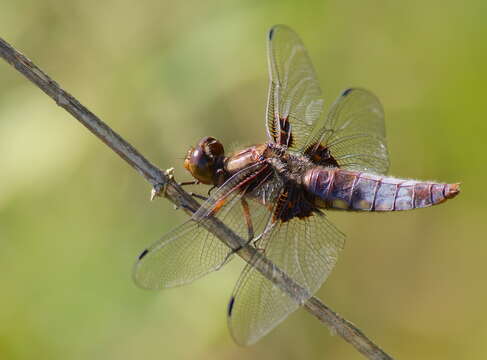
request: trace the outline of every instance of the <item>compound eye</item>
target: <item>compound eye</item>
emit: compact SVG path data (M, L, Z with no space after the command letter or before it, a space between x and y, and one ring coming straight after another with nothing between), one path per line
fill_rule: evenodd
M195 148L190 148L187 154L184 162L184 166L192 175L196 179L205 184L217 185L219 177L218 172L222 166L223 162L224 150L223 146L219 141L212 137L206 137L201 139Z
M184 167L191 173L194 178L205 184L213 184L213 181L212 163L206 154L200 146L196 148L191 148L188 152L185 159L184 163Z
M198 145L202 147L205 151L207 155L213 158L217 157L225 155L224 154L224 149L223 145L219 141L212 137L207 137L202 139Z

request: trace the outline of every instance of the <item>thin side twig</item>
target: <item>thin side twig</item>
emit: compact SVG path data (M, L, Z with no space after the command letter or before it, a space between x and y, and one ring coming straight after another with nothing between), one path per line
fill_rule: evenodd
M58 104L72 115L137 171L159 192L163 186L166 198L191 215L197 210L199 204L170 177L149 161L131 145L71 95L65 91L31 61L6 42L0 37L0 56L36 85ZM311 297L303 305L307 311L352 345L367 358L373 360L392 360L392 357L387 354L354 325L336 313L315 297ZM251 246L246 246L239 251L238 255L253 266L283 291L301 304L307 297L307 291L289 277L261 253ZM234 233L220 221L214 217L204 222L203 226L231 248L238 248L247 242Z

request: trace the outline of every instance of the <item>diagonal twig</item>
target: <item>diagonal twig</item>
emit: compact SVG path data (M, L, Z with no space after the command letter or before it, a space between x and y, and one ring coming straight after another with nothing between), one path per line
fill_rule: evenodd
M168 199L191 215L198 209L199 204L174 181L171 177L150 162L131 145L71 95L65 91L31 61L6 42L0 37L0 56L41 89L59 105L71 114L95 135L142 175L153 187L158 193L164 187L164 194ZM239 251L238 255L253 266L283 291L304 306L306 310L352 345L367 358L373 360L392 360L392 358L382 350L354 325L333 311L316 297L308 298L306 290L294 281L262 254L252 247L246 246ZM205 228L216 236L228 246L234 249L247 242L234 233L220 221L214 217L202 223Z

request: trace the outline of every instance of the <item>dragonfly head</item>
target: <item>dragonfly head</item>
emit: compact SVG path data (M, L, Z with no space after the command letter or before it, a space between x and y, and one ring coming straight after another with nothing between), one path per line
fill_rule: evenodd
M196 147L191 147L188 151L184 162L184 166L192 175L197 180L204 184L215 185L219 185L221 182L221 176L223 168L224 150L223 146L219 141L212 137L205 137L199 141Z

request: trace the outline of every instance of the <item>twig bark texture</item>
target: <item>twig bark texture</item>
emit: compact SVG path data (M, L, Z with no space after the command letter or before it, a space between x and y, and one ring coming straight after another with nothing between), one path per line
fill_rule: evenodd
M59 105L71 114L95 135L142 175L158 192L165 186L165 194L168 199L191 215L196 211L199 205L195 200L162 171L150 162L131 145L71 95L65 91L30 60L19 52L0 37L0 56L43 91ZM312 297L303 304L305 309L330 328L335 333L351 344L368 359L377 360L393 359L369 339L355 326L340 316L315 297ZM243 259L254 266L267 278L282 290L297 301L302 303L301 299L305 298L306 290L296 283L262 254L250 246L246 246L237 253ZM231 248L236 248L247 242L239 237L217 219L213 218L209 221L205 221L203 226Z

